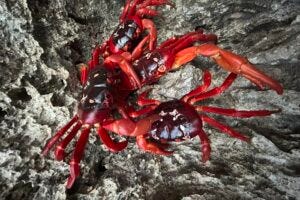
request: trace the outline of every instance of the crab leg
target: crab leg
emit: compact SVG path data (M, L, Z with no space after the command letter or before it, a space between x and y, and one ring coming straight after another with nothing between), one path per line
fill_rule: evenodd
M160 101L152 99L147 98L148 94L149 93L151 89L149 89L143 92L138 96L137 103L139 106L154 105L159 105L160 103Z
M92 58L89 62L89 64L88 62L90 69L88 70L91 70L100 63L99 56L105 52L105 47L106 49L107 45L108 42L107 41L103 43L99 48L99 46L95 46L97 47L93 50L92 54Z
M150 129L153 122L158 120L161 118L157 115L152 115L148 117L142 119L137 122L134 122L129 119L121 119L110 122L103 123L102 127L106 129L107 130L111 131L123 136L135 136L142 135L146 134L149 129Z
M135 48L132 53L130 57L130 60L135 60L141 56L143 52L143 48L145 43L149 40L150 36L151 35L147 35L147 36L143 38L143 39Z
M139 148L145 151L146 151L150 152L154 154L163 155L167 156L172 154L174 152L172 151L168 151L164 150L161 146L152 142L148 141L147 140L145 135L141 135L136 137L136 142Z
M226 70L244 76L256 84L260 87L263 85L267 85L274 90L279 94L283 94L283 89L281 85L276 81L271 78L258 69L253 65L245 58L228 51L224 50L213 44L207 44L203 44L199 46L191 47L185 49L177 53L174 64L173 64L172 68L177 68L183 64L188 62L195 58L196 56L200 55L212 58L219 65Z
M150 38L149 41L149 50L152 51L154 50L156 42L157 35L157 31L154 24L151 20L147 19L143 19L142 22L143 27L149 31Z
M188 34L188 37L184 37L178 41L173 45L175 46L171 47L172 51L176 54L183 49L188 47L195 42L200 42L198 41L205 42L210 42L217 43L217 36L213 34L204 34L200 31L196 31L191 33L195 33L193 34Z
M60 161L61 160L65 157L65 149L66 147L70 142L76 135L82 125L81 121L80 123L79 121L72 129L69 133L56 148L55 153L55 155L56 159Z
M210 143L210 142L205 132L201 129L198 133L198 135L200 139L201 144L202 156L202 160L204 163L208 160L209 160L211 150Z
M187 94L182 97L181 100L184 100L182 101L187 102L190 98L200 94L205 91L207 90L211 83L211 77L212 79L211 73L207 70L205 70L203 76L203 85L200 86L196 88Z
M44 150L42 152L43 156L44 154L44 157L53 146L66 132L78 119L78 116L77 115L73 117L70 122L69 122L54 135L48 142L45 146Z
M112 55L108 57L103 61L109 65L112 63L118 64L119 66L126 75L132 79L134 85L136 84L139 88L141 87L141 83L136 73L133 69L132 67L123 56L119 55Z
M88 140L89 135L90 131L90 127L89 127L82 130L80 137L76 145L75 149L73 153L72 159L70 161L70 175L67 182L67 188L70 189L74 183L77 177L79 176L80 172L80 168L79 164L82 158L84 153L84 149Z
M200 116L202 120L212 126L229 135L232 137L248 142L249 142L249 138L236 131L230 127L219 122L214 119L207 116L203 114L200 115Z
M131 0L127 0L124 8L121 14L119 19L121 23L122 22L124 21L130 7Z
M233 82L237 77L237 74L231 73L230 73L228 77L225 80L221 86L217 87L214 88L204 93L202 93L189 99L188 102L192 104L196 103L198 101L209 98L216 95L220 94L230 87Z
M130 117L135 118L136 118L143 115L148 113L154 110L157 106L158 105L150 105L152 106L148 106L139 110L135 111L133 111L129 113Z
M99 135L100 139L111 152L118 152L122 150L127 147L128 142L126 141L119 142L117 143L112 140L109 135L106 131L106 130L101 127L99 127L98 132L97 130L98 134L98 137Z
M280 112L280 110L273 110L275 111L267 110L260 110L246 111L242 110L242 111L239 110L222 108L209 106L194 106L197 111L202 112L207 112L219 114L229 116L241 118L248 118L256 116L266 116L271 115L271 114Z
M164 4L168 5L174 8L175 6L176 5L172 2L168 0L147 0L141 4L140 5L141 9L142 8L149 6L163 5Z
M84 64L81 64L80 67L80 81L83 87L85 84L86 84L88 76L88 66Z

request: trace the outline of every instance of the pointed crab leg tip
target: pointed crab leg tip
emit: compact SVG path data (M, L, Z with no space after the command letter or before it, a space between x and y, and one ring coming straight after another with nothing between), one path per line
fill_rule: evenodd
M281 85L280 87L276 89L277 94L282 95L283 93L283 87Z
M69 176L67 182L66 188L69 189L71 189L74 184L74 183L76 179L75 177Z
M209 156L204 155L203 157L202 155L202 161L205 165L209 159Z
M46 149L44 149L41 153L42 156L46 157L48 153L48 150Z
M162 155L167 156L171 156L174 152L175 151L164 151L162 154Z
M251 138L247 137L243 137L245 138L242 138L240 139L246 142L249 143L251 142Z
M58 147L57 149L56 147L55 156L56 160L60 161L64 159L65 155L64 149Z

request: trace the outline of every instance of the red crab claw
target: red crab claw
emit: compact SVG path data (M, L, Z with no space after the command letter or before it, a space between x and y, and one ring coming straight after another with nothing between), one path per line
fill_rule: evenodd
M173 64L172 68L176 68L180 66L185 63L190 61L198 55L200 55L212 58L219 65L226 70L243 76L251 81L257 85L261 88L265 85L267 85L274 90L279 94L283 94L283 89L281 85L276 81L271 78L258 69L245 58L231 52L224 50L213 44L208 43L203 45L187 48L177 53L174 64Z
M117 64L125 74L129 77L132 82L133 86L134 85L136 84L140 89L141 87L141 83L138 76L132 67L129 63L123 56L119 55L112 55L108 57L107 57L104 62L107 64L107 67L112 66L116 66L113 64ZM112 64L114 65L111 65Z
M153 122L158 120L161 118L157 115L152 115L148 117L142 119L137 122L134 122L129 119L121 119L109 122L104 122L102 126L104 128L107 130L111 131L123 136L133 136L133 137L141 135L145 135L149 129L150 129Z

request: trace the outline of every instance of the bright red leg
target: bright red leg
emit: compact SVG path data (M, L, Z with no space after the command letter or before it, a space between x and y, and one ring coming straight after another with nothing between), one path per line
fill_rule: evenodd
M131 55L131 59L129 60L133 60L132 61L137 59L138 58L143 54L143 50L144 50L143 48L145 44L150 38L149 34L148 36L144 37L142 41L136 46Z
M237 74L231 73L230 73L228 77L225 80L222 85L206 92L191 98L188 102L192 104L196 103L198 101L209 98L213 96L221 94L223 92L230 87L230 86L237 77Z
M139 9L136 13L139 17L144 18L144 16L150 17L154 17L159 15L159 13L155 10L146 8L143 8Z
M211 151L210 142L205 132L201 129L198 133L199 138L200 138L201 145L202 157L202 161L205 163L208 159L209 161Z
M95 46L97 47L93 50L92 54L92 58L89 62L89 68L90 66L89 70L91 70L96 66L100 64L100 62L99 58L102 53L103 55L107 46L107 41L103 43L99 48L99 46Z
M187 102L190 98L200 94L203 92L205 92L207 90L211 83L211 73L207 70L205 70L203 76L203 85L200 86L196 88L187 94L182 97L181 100L184 100L182 101Z
M132 82L132 85L136 85L140 88L141 87L141 83L136 73L133 69L131 65L129 64L125 58L120 55L112 55L108 57L107 57L104 62L110 65L112 63L118 64L118 65L125 74L129 77Z
M153 106L148 106L139 110L135 111L133 111L129 113L130 117L135 118L139 117L148 113L154 110L157 106L158 105L151 105Z
M121 119L110 122L104 122L101 126L107 130L111 131L123 136L135 136L142 135L146 134L149 129L150 129L153 122L158 120L161 118L157 115L152 115L152 116L144 118L136 122L134 122L129 119Z
M201 119L205 122L214 127L227 134L232 137L248 142L251 140L247 137L236 131L230 127L219 122L214 119L209 117L205 115L201 115Z
M84 64L81 64L80 67L80 80L83 87L85 84L86 84L88 76L88 66Z
M69 164L70 164L70 175L67 182L67 188L70 189L74 183L77 177L79 176L80 172L80 168L79 164L82 158L84 153L84 149L88 140L89 135L90 131L90 128L86 128L82 130L80 137L77 143L71 160Z
M141 5L140 3L139 8L144 8L150 6L155 6L164 5L168 5L174 8L175 6L176 5L172 2L168 0L148 0L144 1Z
M283 94L283 89L281 85L276 81L271 78L258 69L253 65L245 58L231 52L224 50L213 44L206 43L199 46L190 47L183 50L177 53L174 64L173 64L172 68L176 68L192 60L197 56L200 55L212 58L216 63L224 69L230 72L244 76L255 83L261 87L263 85L267 85L274 90L279 94Z
M143 28L149 31L150 38L149 41L149 50L152 51L156 48L157 35L157 31L154 24L151 20L147 19L143 19L142 22Z
M116 120L112 122L108 122L103 124L103 128L116 133L120 135L127 136L136 136L145 134L150 128L152 123L160 118L158 117L160 116L152 115L154 116L144 118L138 121L139 122L134 122L129 119L122 119Z
M175 37L170 38L163 42L162 42L158 48L160 49L167 48L171 45L178 41L179 39L180 38L173 36Z
M116 142L113 141L109 135L106 130L105 130L101 127L100 127L97 132L98 132L98 137L99 135L100 139L105 146L112 152L118 152L126 148L128 141Z
M159 105L160 103L160 101L152 99L147 98L148 95L151 89L149 89L143 92L138 96L137 103L139 106L154 105Z
M167 156L172 154L174 152L172 151L167 151L165 150L160 146L155 143L148 141L147 140L145 135L139 135L141 136L137 136L136 141L139 148L145 151L150 152L154 154L162 155L166 155Z
M228 109L215 107L209 106L194 106L198 112L199 111L214 113L229 116L241 118L248 118L258 116L266 116L271 115L271 114L280 112L280 110L270 111L272 110L263 110L245 111L241 111L233 109Z
M124 8L121 14L119 19L121 24L123 22L124 22L126 16L130 7L131 0L127 0L125 4Z
M82 123L81 122L77 122L77 123L72 129L69 133L59 144L60 145L57 145L55 152L55 156L57 160L63 160L65 156L65 149L66 147L70 142L76 135L82 125Z
M192 45L193 43L198 42L210 42L217 43L217 36L213 34L204 34L200 32L196 31L195 34L191 35L183 40L172 49L174 53L175 54L182 50L183 49L188 47Z
M54 135L48 142L45 146L44 150L42 152L43 156L44 154L44 157L53 146L66 132L78 119L78 116L77 115L73 117L70 122L69 122Z

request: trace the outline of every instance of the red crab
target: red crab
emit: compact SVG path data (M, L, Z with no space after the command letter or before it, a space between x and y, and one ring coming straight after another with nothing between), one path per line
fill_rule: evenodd
M273 89L279 94L283 94L283 89L281 85L258 69L245 58L223 49L222 49L211 42L216 42L216 36L212 34L205 35L202 31L188 33L180 37L174 37L162 43L159 47L152 51L145 54L141 57L132 59L129 54L117 55L111 55L105 59L105 63L109 64L114 63L121 67L122 66L133 69L140 80L141 85L149 84L154 82L169 71L179 68L184 64L194 59L196 56L201 55L212 59L224 69L230 72L241 75L248 79L257 85L262 88L266 85ZM135 90L140 86L137 80L134 82L127 76L121 73L119 77L119 90ZM208 43L201 44L196 46L192 46L195 41L203 41Z
M134 54L138 51L142 51L143 45L148 42L149 44L149 50L151 51L155 48L156 44L157 35L157 31L153 22L149 19L146 19L143 17L148 16L152 17L160 14L151 8L151 6L169 5L175 8L175 4L168 0L127 0L124 8L120 17L120 22L119 24L109 39L100 46L97 46L94 50L92 54L92 58L89 64L91 66L95 66L99 64L99 58L101 54L104 58L110 55L115 54L120 54L126 52L131 52ZM146 29L149 32L148 37L142 37L142 36Z
M124 102L117 101L120 99L120 94L109 85L106 81L107 77L105 68L100 66L93 68L86 77L81 79L86 80L84 86L81 99L78 106L78 111L71 121L58 131L47 143L42 153L46 155L53 146L56 145L55 156L57 160L61 160L65 158L65 149L81 128L81 133L70 161L70 176L67 183L67 188L70 188L73 184L75 180L79 175L80 171L79 163L82 158L84 153L84 149L89 137L89 134L92 128L96 128L98 134L101 140L111 152L115 152L120 151L127 146L127 141L118 142L114 142L110 137L102 125L106 120L112 120L112 115L114 111L118 111L124 118L128 118L122 111L120 104ZM149 117L139 122L139 127L142 129L148 129L146 122L156 119L155 117ZM67 133L67 134L60 142L59 140Z
M103 127L120 135L136 137L136 143L140 149L156 154L165 155L169 155L173 153L164 149L169 145L165 143L175 141L177 142L197 136L200 137L203 163L209 159L211 150L210 146L210 142L206 134L203 130L203 122L204 122L216 128L232 137L245 141L249 141L249 138L234 130L228 126L206 115L206 113L214 113L233 117L246 118L257 116L267 116L280 111L261 110L249 111L240 111L233 109L229 109L210 106L193 105L195 103L222 93L231 85L238 75L231 72L229 75L221 86L208 90L211 82L211 74L205 70L203 78L204 84L200 86L184 96L179 100L174 100L162 103L156 100L146 98L149 90L139 95L138 100L138 105L146 107L131 113L131 117L139 117L136 123L128 119L122 119L111 122L108 121L102 125ZM154 121L147 121L148 125L144 125L144 119L145 119L150 117L153 119L158 118ZM143 129L139 126L143 121L143 127L151 127L148 129Z

